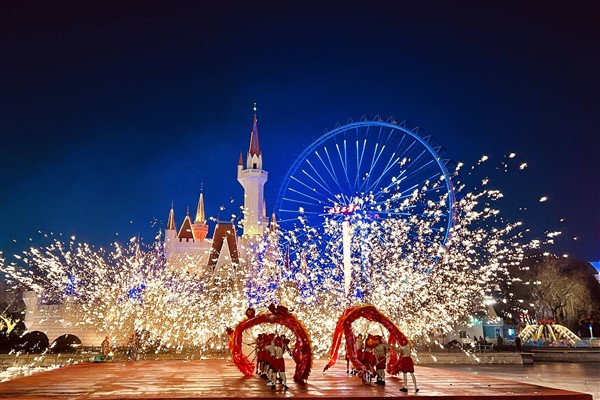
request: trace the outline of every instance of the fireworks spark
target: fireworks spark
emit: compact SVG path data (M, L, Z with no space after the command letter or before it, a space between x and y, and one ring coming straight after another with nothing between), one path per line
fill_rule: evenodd
M1 268L10 283L24 286L42 296L42 301L64 303L70 320L108 334L117 342L123 343L132 331L142 332L156 351L192 347L203 353L226 345L226 329L242 321L247 306L263 310L271 303L286 305L309 330L315 355L323 355L328 350L337 319L347 306L371 303L396 323L406 335L416 340L428 340L433 333L447 332L459 321L482 308L498 289L497 281L507 278L507 268L521 263L525 249L541 247L538 239L526 243L523 239L524 228L521 222L505 222L494 204L504 196L494 188L471 193L457 175L454 179L456 201L452 226L445 242L438 239L447 235L438 222L444 218L448 193L442 194L437 202L421 194L437 190L444 181L428 182L408 196L391 196L386 202L368 193L358 200L359 207L346 217L351 233L346 258L342 244L342 224L335 217L324 213L322 226L309 226L301 215L295 229L270 232L265 239L240 241L241 253L240 265L218 273L201 264L191 256L183 266L171 264L165 260L161 241L146 246L133 237L125 246L115 242L108 251L77 242L74 236L67 242L56 239L46 248L31 248L7 265L3 259ZM349 294L344 291L344 260L350 260L352 284ZM357 330L368 332L382 327L358 321ZM424 210L422 218L411 217L410 210L418 206ZM404 218L383 218L391 208ZM485 188L490 187L489 178L484 178ZM551 232L547 236L551 239L560 232ZM477 164L488 160L484 155Z

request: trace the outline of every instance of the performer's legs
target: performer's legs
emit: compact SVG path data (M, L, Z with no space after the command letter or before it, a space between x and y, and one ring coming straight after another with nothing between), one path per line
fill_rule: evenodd
M379 369L376 371L377 375L377 382L380 384L385 384L385 369Z
M403 372L403 387L399 391L408 392L407 385L407 373L405 372Z
M417 386L416 376L411 371L411 375L414 385L416 393L417 392L419 391L419 390ZM405 387L406 385L406 378L405 380Z
M282 380L283 386L285 390L289 389L287 385L286 373L284 371L280 371L279 373Z

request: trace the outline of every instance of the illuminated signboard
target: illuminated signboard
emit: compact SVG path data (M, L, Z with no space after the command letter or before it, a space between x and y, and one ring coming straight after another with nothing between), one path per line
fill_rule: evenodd
M336 214L349 215L360 209L360 206L357 204L348 204L350 205L342 206L336 205L333 207L326 208L327 213L330 214Z

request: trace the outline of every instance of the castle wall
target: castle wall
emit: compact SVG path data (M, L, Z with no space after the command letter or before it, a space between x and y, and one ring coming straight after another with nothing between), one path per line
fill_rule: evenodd
M69 321L65 304L53 304L51 305L41 304L39 298L36 293L31 291L23 293L23 299L26 305L25 322L27 331L40 331L45 333L51 343L59 337L67 334L77 336L81 341L83 346L99 346L107 333L97 331L94 327L76 325L76 321Z

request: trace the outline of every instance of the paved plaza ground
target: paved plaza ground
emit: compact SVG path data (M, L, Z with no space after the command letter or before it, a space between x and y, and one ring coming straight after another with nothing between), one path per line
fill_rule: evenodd
M182 360L160 361L145 360L134 362L82 363L0 383L0 397L4 399L147 399L170 398L188 399L261 398L359 398L408 397L426 399L477 399L489 397L517 400L539 398L569 400L573 399L592 400L591 395L481 375L471 367L459 366L429 367L417 366L420 391L417 395L412 388L408 394L400 392L401 380L397 377L388 377L386 387L363 384L358 378L347 375L344 366L339 364L325 373L322 372L325 361L316 361L308 383L304 384L289 382L290 391L272 390L265 385L265 381L255 377L245 378L231 362L223 360ZM534 366L501 366L500 371L512 369L523 375L519 368L537 368ZM555 370L553 378L568 379L584 378L561 373L557 378ZM493 373L500 366L489 366L489 372Z
M482 375L542 386L591 394L594 399L600 400L600 362L594 362L573 363L565 362L536 363L531 365L448 365L440 366L442 369L473 374L478 375Z

